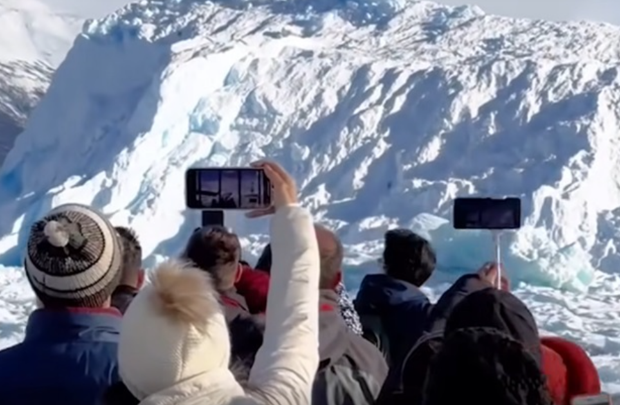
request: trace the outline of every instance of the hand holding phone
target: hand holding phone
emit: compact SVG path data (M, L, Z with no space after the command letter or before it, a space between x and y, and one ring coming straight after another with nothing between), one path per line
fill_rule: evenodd
M267 208L260 208L249 212L245 215L250 218L255 218L275 213L278 208L298 203L298 193L294 179L277 163L269 161L260 161L252 164L252 168L258 168L264 170L265 175L269 180L272 187L272 205Z
M480 268L477 272L481 279L487 282L493 286L500 286L501 289L505 291L510 291L510 283L507 277L502 265L497 263L489 262Z

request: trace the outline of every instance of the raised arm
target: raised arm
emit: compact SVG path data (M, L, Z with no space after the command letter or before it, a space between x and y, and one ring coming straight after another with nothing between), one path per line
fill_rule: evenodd
M248 386L250 395L265 405L310 405L313 381L319 364L318 315L319 300L318 291L320 264L318 248L312 218L308 211L296 205L296 194L294 198L290 196L289 201L280 201L271 223L271 244L273 259L266 315L266 325L263 345L257 354L249 377Z

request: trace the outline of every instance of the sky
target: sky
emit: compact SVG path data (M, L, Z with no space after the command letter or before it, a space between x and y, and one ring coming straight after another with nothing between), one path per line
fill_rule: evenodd
M133 1L131 0L39 0L40 2L49 6L53 11L70 13L80 18L100 18Z
M620 0L469 0L436 0L440 3L453 5L474 4L480 6L486 13L515 17L552 20L592 20L606 22L620 26Z

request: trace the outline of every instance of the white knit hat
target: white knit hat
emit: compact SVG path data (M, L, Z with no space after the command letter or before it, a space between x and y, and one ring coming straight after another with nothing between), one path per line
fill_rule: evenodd
M64 204L53 209L43 218L32 226L28 241L24 264L27 277L39 300L46 306L77 307L99 307L109 298L119 282L122 263L122 252L116 232L110 223L102 214L87 206L76 204Z
M139 400L170 387L182 380L217 369L228 368L231 348L227 325L215 290L208 274L198 269L177 261L170 261L162 264L152 273L152 282L144 287L133 300L123 318L119 347L119 372L123 382L129 391Z

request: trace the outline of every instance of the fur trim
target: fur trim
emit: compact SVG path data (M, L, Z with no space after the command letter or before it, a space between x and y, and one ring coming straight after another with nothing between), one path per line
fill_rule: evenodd
M161 264L151 275L153 292L152 297L155 305L164 316L176 321L192 325L204 333L208 324L204 321L215 314L222 312L211 278L209 274L187 263L171 260Z

